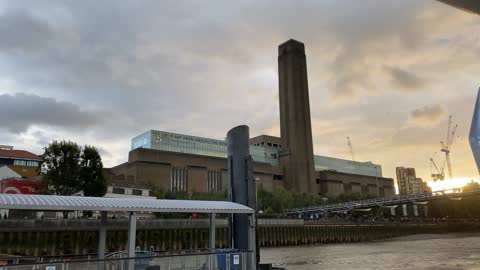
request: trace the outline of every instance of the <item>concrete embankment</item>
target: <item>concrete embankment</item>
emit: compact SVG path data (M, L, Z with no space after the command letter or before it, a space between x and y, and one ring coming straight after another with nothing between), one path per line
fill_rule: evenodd
M394 237L417 234L433 233L480 232L480 224L463 223L447 224L394 224L372 225L306 225L300 220L259 220L259 230L260 246L267 247L356 242L381 240ZM98 220L0 220L0 254L23 255L33 256L90 253L96 253L98 238ZM207 248L208 244L208 220L138 220L136 245L141 249L170 250ZM108 220L107 247L108 252L125 250L127 239L127 220ZM217 220L217 229L216 233L217 247L222 248L227 247L227 224L225 220Z

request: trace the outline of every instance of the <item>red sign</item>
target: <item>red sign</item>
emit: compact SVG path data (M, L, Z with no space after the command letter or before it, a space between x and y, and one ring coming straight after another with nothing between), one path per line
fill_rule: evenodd
M27 180L3 180L1 181L0 182L0 193L5 194L38 194L37 189L41 184L40 182Z

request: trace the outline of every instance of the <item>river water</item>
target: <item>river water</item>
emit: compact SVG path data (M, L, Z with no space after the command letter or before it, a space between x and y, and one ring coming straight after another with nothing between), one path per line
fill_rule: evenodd
M405 270L416 269L441 270L445 269L452 270L480 270L480 234L450 234L446 235L419 235L395 238L389 240L365 243L338 244L277 248L265 248L261 250L261 261L265 263L272 263L276 266L280 266L290 270L345 269L400 269Z

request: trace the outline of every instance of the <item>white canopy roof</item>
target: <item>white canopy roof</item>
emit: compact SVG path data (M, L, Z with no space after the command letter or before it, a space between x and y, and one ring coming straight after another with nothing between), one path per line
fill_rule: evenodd
M253 209L237 203L222 201L205 201L183 200L161 200L143 199L90 197L72 196L40 195L6 194L0 194L0 209L46 210L53 210L64 211L73 210L96 211L123 212L153 212L178 213L254 213Z

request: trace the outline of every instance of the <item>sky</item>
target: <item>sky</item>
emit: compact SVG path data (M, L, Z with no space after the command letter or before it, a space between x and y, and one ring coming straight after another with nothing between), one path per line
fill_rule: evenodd
M424 180L430 180L429 158L433 157L441 164L440 141L446 138L448 115L452 115L458 127L451 153L454 177L477 177L478 173L468 143L468 134L476 96L480 85L480 17L453 8L433 0L344 0L286 1L282 0L206 1L143 1L0 0L0 143L41 154L43 147L53 140L69 140L99 147L106 168L127 161L131 138L147 130L154 129L222 139L230 128L242 124L249 124L251 136L262 134L279 135L279 118L277 62L278 45L291 38L304 42L306 47L314 150L316 154L350 159L346 136L351 138L356 160L382 164L384 176L395 178L395 166L414 167Z

